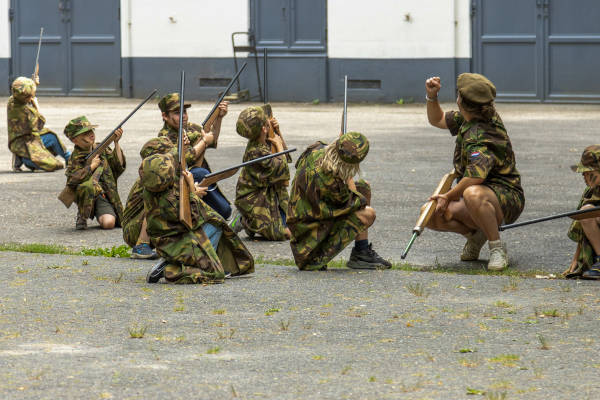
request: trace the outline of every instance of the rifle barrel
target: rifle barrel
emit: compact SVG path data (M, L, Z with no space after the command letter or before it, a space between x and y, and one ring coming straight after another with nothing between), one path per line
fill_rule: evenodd
M405 259L417 236L419 236L419 232L417 231L413 231L413 234L407 246L404 251L401 255L401 259Z
M112 130L103 140L96 148L98 149L102 147L111 137L116 130L120 128L142 107L150 98L154 96L157 91L155 88L142 102L138 104L134 110L129 113L125 119L121 121L117 127ZM93 150L92 152L88 154L85 158L86 162L90 158L94 157L97 153Z
M268 66L267 68L268 63L267 61L268 57L267 56L268 52L267 48L264 48L264 74L263 78L264 82L264 104L268 103Z
M529 220L512 224L502 225L499 227L499 231L503 231L509 229L518 227L537 223L560 218L565 217L569 217L575 215L583 214L591 212L600 210L600 206L596 207L582 210L577 210L539 218Z
M179 160L182 165L182 167L185 166L185 156L183 153L183 126L184 104L184 97L185 75L185 71L183 70L181 71L180 88L180 104L179 111L180 111L179 115L178 138L178 152Z
M211 173L204 176L205 179L236 169L262 161L282 155L296 151L296 147L279 152L264 156L248 161L247 161L235 166L227 168L223 170Z
M344 101L343 122L343 127L342 131L344 135L347 131L347 95L348 81L348 77L349 76L345 75L344 82Z
M40 30L40 35L38 43L38 46L36 58L36 62L35 62L33 75L37 74L36 73L37 67L39 63L39 58L41 46L42 39L43 33L44 28L42 26Z
M211 110L208 114L205 120L203 121L202 126L204 127L221 102L223 101L223 99L236 81L240 75L247 65L245 62L237 73L232 79L229 84L223 92Z

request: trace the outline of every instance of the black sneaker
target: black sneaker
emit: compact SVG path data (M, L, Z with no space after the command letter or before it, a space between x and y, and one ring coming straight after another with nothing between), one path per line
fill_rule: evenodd
M81 216L78 212L76 220L76 227L75 225L76 230L83 230L87 229L87 219L82 217Z
M356 250L356 248L353 248L349 261L347 263L347 268L358 269L387 269L391 268L392 264L388 261L379 256L376 251L372 247L372 243L370 243L367 249L360 251Z
M151 268L147 274L146 278L146 282L149 283L158 283L160 280L164 275L164 269L168 263L166 260L162 260L156 264Z
M157 259L158 257L157 253L151 248L149 244L145 243L141 243L141 244L134 246L132 250L130 258L137 259Z

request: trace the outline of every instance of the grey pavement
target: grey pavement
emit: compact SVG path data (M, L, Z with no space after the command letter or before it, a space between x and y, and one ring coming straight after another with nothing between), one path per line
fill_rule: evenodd
M321 272L301 272L293 267L259 266L253 276L228 280L220 286L144 284L144 275L151 262L95 257L44 255L4 252L0 264L4 276L0 298L0 398L7 399L470 399L596 399L600 397L598 338L599 293L595 282L548 280L400 271L396 270L360 272L344 269ZM131 338L129 330L146 329L143 338ZM468 389L487 393L486 397L467 395Z
M349 104L348 128L368 134L372 147L363 167L363 175L373 186L373 205L377 212L377 220L369 234L376 248L384 256L397 262L409 239L420 207L435 188L442 175L450 170L454 141L447 132L428 126L423 105L379 105ZM520 219L529 219L574 209L584 188L582 177L572 172L568 166L577 162L584 147L597 142L597 128L600 118L597 105L498 104L498 109L505 122L513 144L526 196L526 207ZM13 174L10 170L10 155L6 143L6 120L3 109L0 114L0 181L3 189L0 193L0 217L7 228L0 231L0 242L35 243L53 243L76 247L108 247L123 244L120 230L109 232L93 229L75 233L75 206L68 210L55 198L66 182L63 172ZM565 237L570 220L562 219L508 231L502 235L508 244L509 254L515 268L524 271L541 270L556 273L566 269L576 245ZM341 106L334 104L275 104L274 109L288 145L298 147L294 160L305 147L318 139L333 140L339 131ZM102 139L139 101L135 99L111 98L41 98L40 104L49 126L71 145L61 132L68 119L84 114L100 126L96 136ZM139 150L144 142L156 135L162 124L156 102L143 107L124 127L123 147L128 161L128 168L118 182L123 203L136 177L140 161ZM460 236L426 231L415 243L406 261L414 265L429 266L438 264L455 270L482 268L486 263L461 263L457 257L465 241ZM207 157L214 171L241 162L246 142L235 133L235 120L246 104L232 105L223 125L218 150L208 150ZM292 258L288 243L247 242L252 252L268 258ZM189 120L201 122L211 107L211 103L193 103ZM237 175L221 183L226 196L233 202ZM445 111L453 108L453 104L443 104ZM488 252L485 248L481 257L486 258ZM349 257L348 249L340 257Z
M259 265L254 275L211 286L146 285L143 278L151 262L127 259L0 252L0 268L4 273L0 291L0 399L147 399L170 398L231 399L469 399L468 389L490 399L553 399L600 399L598 333L599 293L595 282L550 280L424 272L334 270L304 274L293 267ZM373 204L379 216L369 234L379 252L397 262L410 236L419 208L450 167L454 140L445 132L428 126L423 105L400 106L349 104L349 129L367 133L372 146L362 171L374 189ZM584 187L581 176L570 171L585 146L596 142L600 114L594 105L499 104L498 108L511 135L527 198L522 220L574 209ZM75 248L122 245L121 230L100 231L95 223L85 232L74 231L75 208L67 209L55 198L65 183L64 173L12 173L6 142L6 117L0 114L0 211L0 242L60 244ZM568 263L576 245L566 238L569 220L558 220L502 233L516 270L560 273ZM339 131L340 105L274 104L274 110L288 144L301 150L317 139L333 140ZM41 107L50 127L60 133L68 120L83 113L100 126L97 136L101 138L138 103L133 99L41 98ZM464 240L456 235L425 231L412 248L407 263L428 268L438 265L457 272L483 268L485 262L461 263L457 259ZM124 202L138 171L140 145L156 135L162 123L155 103L145 107L126 124L123 145L129 165L118 185ZM224 123L218 150L210 150L207 157L215 171L241 161L245 142L233 131L236 117L245 105L232 105ZM288 243L245 241L255 256L291 259ZM212 105L196 102L190 110L191 121L201 121ZM225 194L233 200L235 177L221 183ZM129 329L147 328L142 339L131 339Z

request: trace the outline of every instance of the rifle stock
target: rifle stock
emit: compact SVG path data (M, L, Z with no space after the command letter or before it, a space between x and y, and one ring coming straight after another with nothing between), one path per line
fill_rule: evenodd
M282 155L287 155L292 152L296 151L296 147L291 149L287 149L281 152L274 153L266 156L261 157L242 163L238 165L227 168L223 170L211 173L206 175L199 185L203 187L206 187L219 181L228 178L232 176L241 168L247 166L266 160Z
M184 131L183 126L184 104L185 73L182 69L181 73L180 96L179 119L178 136L178 154L180 167L179 188L179 219L188 229L192 229L192 224L190 200L190 189L185 178L185 173L187 169L186 161L184 152L183 139Z
M423 231L429 222L436 208L437 204L437 200L430 200L422 207L421 212L413 229L413 234L409 243L401 256L401 259L405 259L407 254L415 240ZM452 182L456 179L457 175L454 169L452 171L444 175L432 195L432 196L445 193L449 191L452 185Z

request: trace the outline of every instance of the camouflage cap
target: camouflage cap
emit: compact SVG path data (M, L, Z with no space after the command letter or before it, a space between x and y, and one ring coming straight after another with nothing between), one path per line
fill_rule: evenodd
M457 81L457 90L464 99L477 104L484 104L492 102L496 96L496 88L492 82L483 75L475 73L463 73L458 76Z
M163 112L167 113L171 111L179 110L180 106L180 100L179 93L170 93L161 98L158 104L159 109ZM184 108L187 108L191 107L191 103L184 103Z
M160 192L169 188L173 183L175 179L175 163L172 154L168 153L164 154L155 154L145 158L142 162L142 173L141 182L145 189L152 192Z
M163 136L151 139L144 144L140 152L141 158L144 159L154 154L164 154L170 151L174 146L170 139L166 136Z
M340 136L336 143L336 148L341 159L345 162L352 164L360 163L366 156L369 150L369 141L365 136L357 132L348 132L341 136Z
M240 113L236 126L236 130L239 135L250 140L256 140L260 136L262 128L267 123L267 118L262 107L258 106L252 106L245 109Z
M13 82L11 86L13 96L18 100L22 101L26 101L29 97L35 94L36 87L35 83L32 79L25 77L20 77L16 78Z
M81 116L70 120L64 129L64 134L71 140L83 133L90 131L99 126L97 125L92 125L89 121L85 116Z
M591 171L600 171L600 145L590 145L584 149L581 158L580 162L576 165L571 166L571 169L575 172L581 173Z

